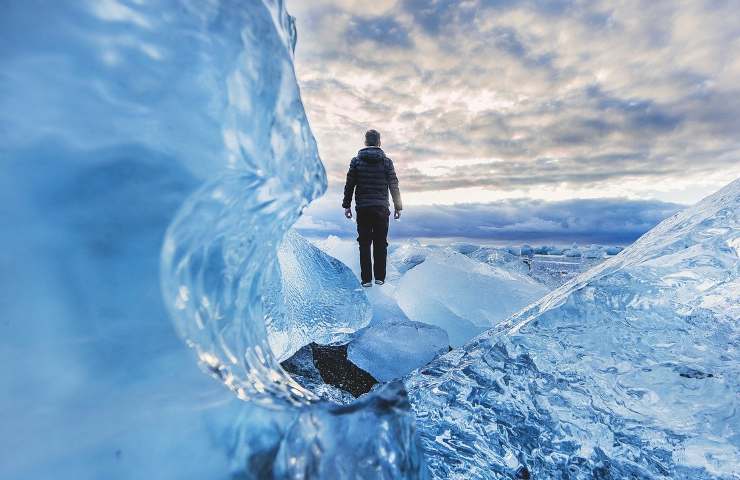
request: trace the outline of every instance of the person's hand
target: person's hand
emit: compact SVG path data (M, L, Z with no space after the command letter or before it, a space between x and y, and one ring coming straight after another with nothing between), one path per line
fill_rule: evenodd
M400 210L399 210L395 210L394 213L394 219L398 220L399 218L400 220L401 212Z
M352 212L350 208L345 208L344 210L344 214L347 219L351 219L352 217Z

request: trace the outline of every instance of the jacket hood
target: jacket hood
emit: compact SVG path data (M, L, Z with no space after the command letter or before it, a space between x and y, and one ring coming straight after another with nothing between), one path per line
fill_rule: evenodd
M382 161L385 156L383 150L379 147L373 146L365 147L358 151L357 158L366 161L369 163L376 163Z

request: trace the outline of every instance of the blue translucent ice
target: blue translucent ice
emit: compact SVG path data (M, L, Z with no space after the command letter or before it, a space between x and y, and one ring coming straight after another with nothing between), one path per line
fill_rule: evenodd
M283 372L269 348L264 317L281 309L269 310L268 286L277 280L277 248L304 206L326 189L326 179L300 99L293 69L294 24L281 1L100 0L91 2L31 0L4 4L0 22L0 196L3 233L0 237L0 297L1 421L0 478L264 478L275 471L277 453L287 475L298 457L306 466L323 462L322 474L349 462L367 472L377 467L400 479L423 473L411 415L402 389L381 391L350 412L320 401ZM311 432L290 427L297 420L315 417L334 422L326 450L308 449ZM354 432L387 427L386 443L376 443ZM373 460L363 465L347 456L348 450ZM195 358L218 382L197 370ZM270 405L269 411L236 396ZM343 422L353 428L343 435Z
M227 442L214 442L214 432L222 432L247 405L199 372L168 319L159 288L159 255L165 230L183 201L206 179L227 169L231 161L223 136L229 101L226 83L244 49L240 34L246 25L259 25L274 36L263 39L279 58L279 38L271 12L263 5L248 12L226 5L173 1L142 2L29 1L3 3L0 18L0 198L3 232L0 236L0 303L1 419L0 478L141 478L226 477L231 473ZM288 50L281 56L289 63Z
M340 261L328 255L291 229L285 236L278 250L278 263L280 271L279 281L270 290L269 303L278 309L268 317L267 330L269 343L274 355L281 361L287 359L303 346L313 342L324 345L348 343L353 333L370 323L372 311L364 291L352 270Z
M449 339L447 334L443 329L421 322L413 322L406 319L396 319L375 324L368 328L361 331L355 339L348 345L348 359L380 381L388 381L399 378L428 363L440 354L448 351L449 345Z
M475 336L505 320L511 315L548 292L548 288L522 273L472 259L451 249L441 249L428 254L423 262L407 271L400 280L396 293L398 304L408 318L440 327L447 332L452 346L460 346Z
M736 478L740 471L740 350L740 179L719 192L661 223L622 253L569 282L494 329L415 374L407 380L433 477L511 478L517 469L526 468L537 478Z

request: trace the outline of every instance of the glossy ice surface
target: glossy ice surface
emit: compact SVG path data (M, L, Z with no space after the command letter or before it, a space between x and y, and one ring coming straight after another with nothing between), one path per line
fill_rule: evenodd
M278 261L281 282L275 282L274 288L267 290L270 294L268 302L282 310L270 316L267 325L268 341L275 356L281 361L287 359L305 345L314 342L324 345L347 343L354 332L368 325L371 319L372 311L364 290L350 268L340 261L328 255L292 230L286 234L278 251Z
M523 273L474 260L451 249L443 249L430 253L423 262L407 271L400 280L396 295L399 306L410 319L435 325L447 331L452 347L460 346L477 335L505 320L511 315L547 293L549 289Z
M740 399L740 360L738 351L740 306L740 179L715 194L662 222L619 255L584 273L459 350L451 352L407 380L431 470L436 478L471 475L492 478L508 478L523 465L537 478L736 478L740 471Z
M388 381L399 378L416 369L428 363L440 354L448 352L449 344L449 337L443 329L421 322L414 322L403 319L397 319L375 324L360 332L357 337L348 346L348 359L380 381Z

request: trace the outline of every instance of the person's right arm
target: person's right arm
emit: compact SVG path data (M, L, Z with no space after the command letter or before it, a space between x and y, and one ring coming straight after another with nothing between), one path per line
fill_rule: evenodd
M351 207L352 198L356 185L357 178L356 157L351 160L347 174L342 205L345 210L345 216L348 218L352 218Z

